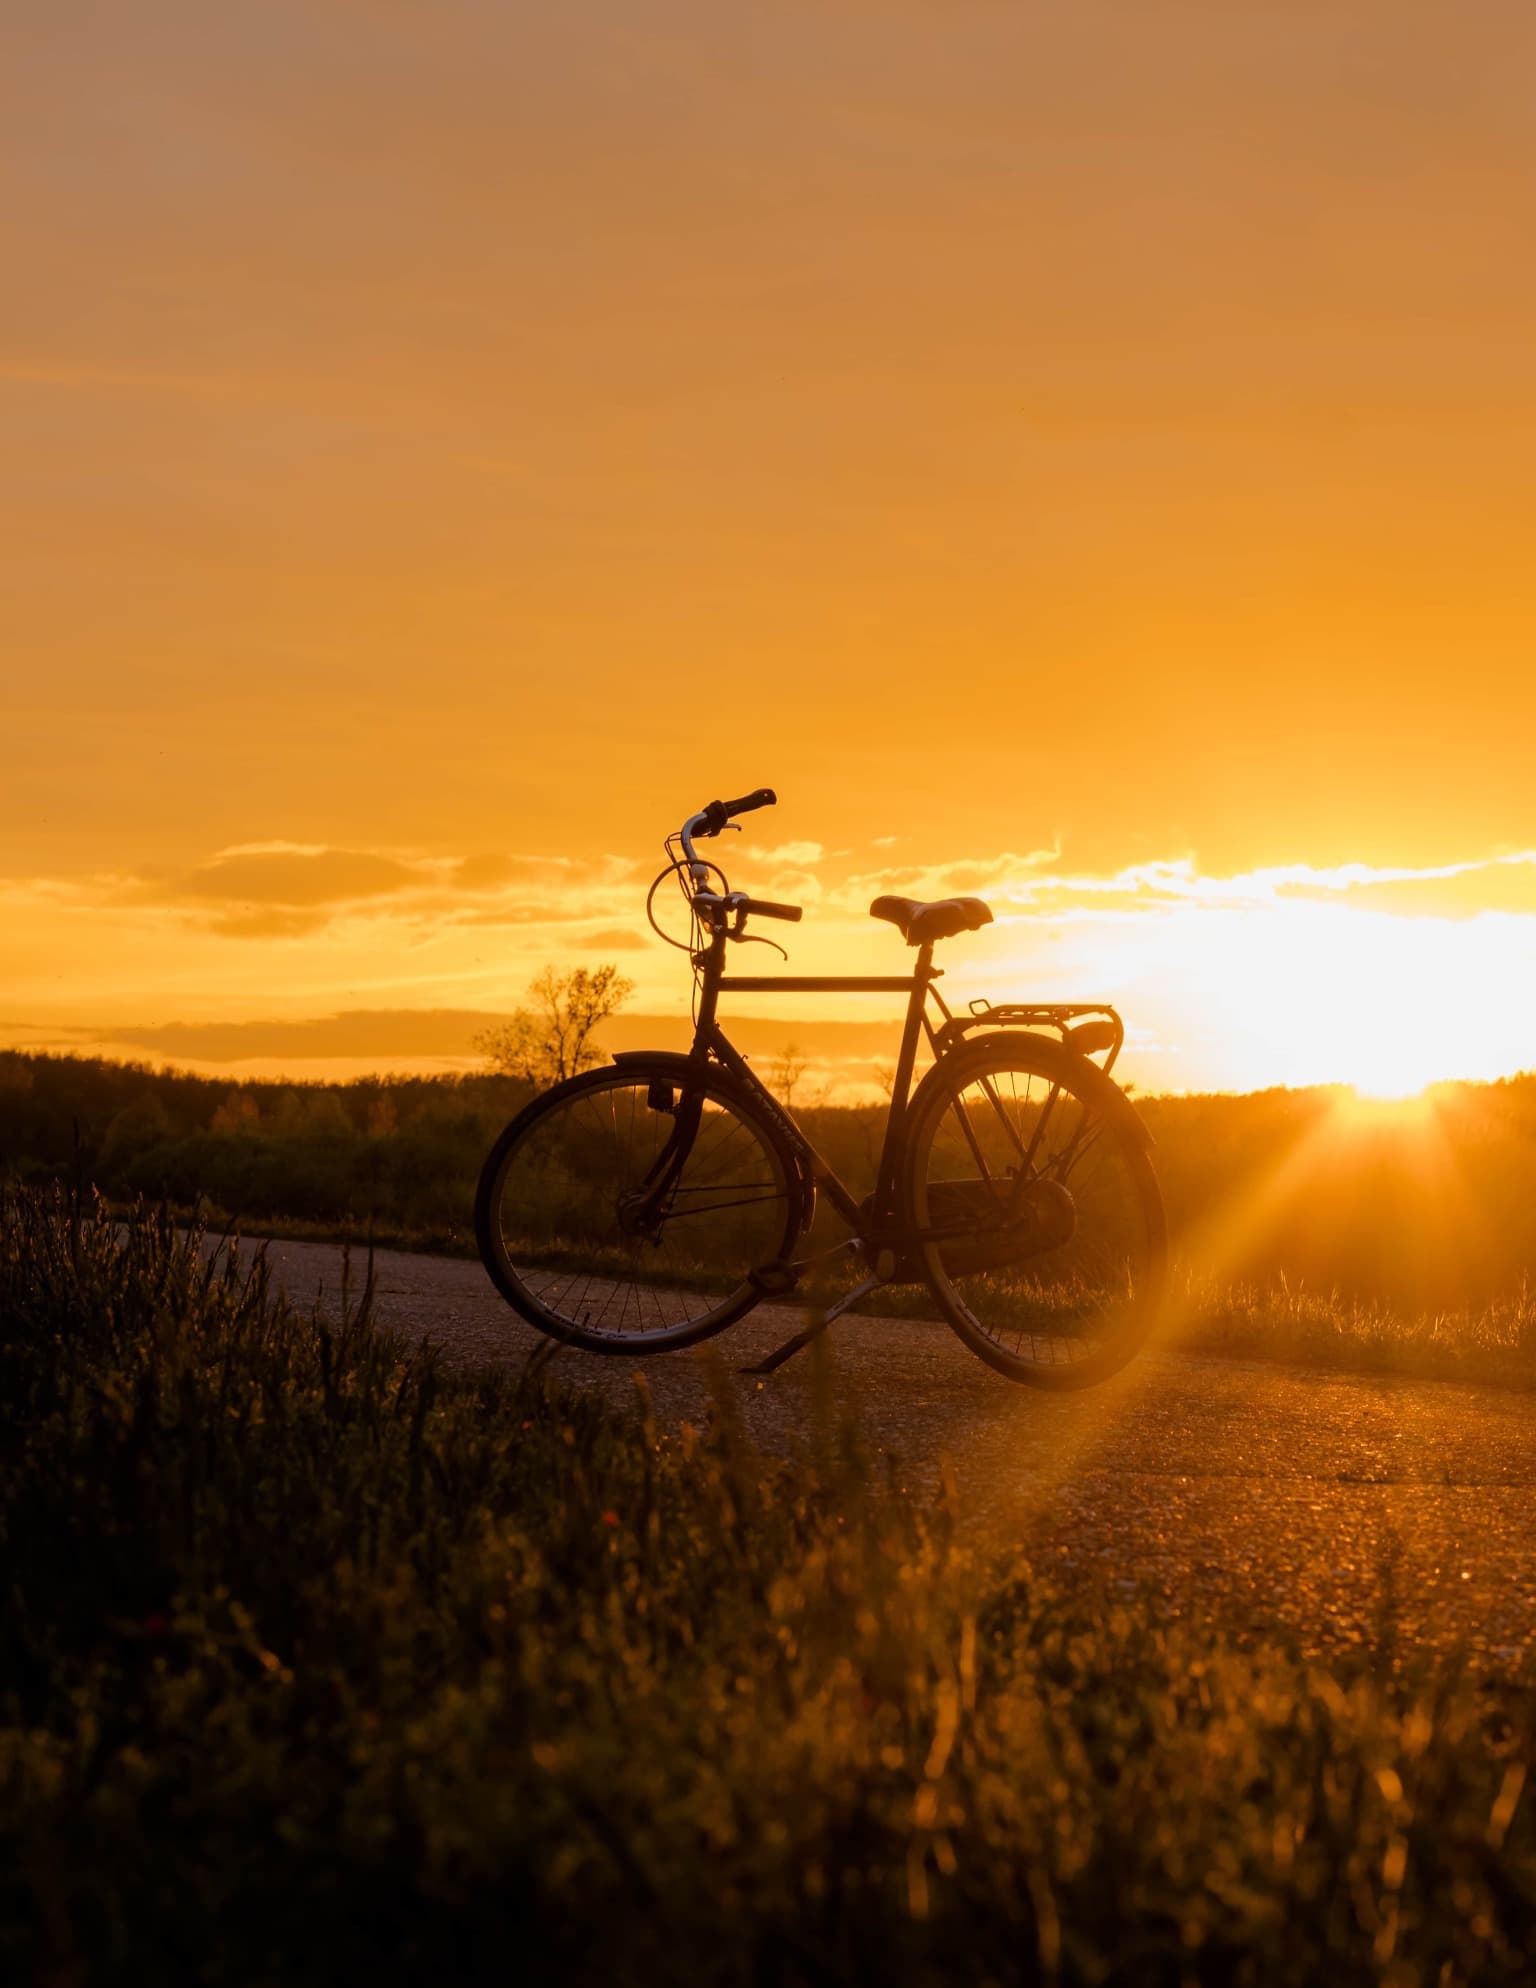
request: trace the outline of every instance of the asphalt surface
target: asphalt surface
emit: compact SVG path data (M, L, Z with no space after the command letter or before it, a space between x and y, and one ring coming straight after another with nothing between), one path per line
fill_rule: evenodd
M847 1316L827 1336L832 1391L855 1408L868 1443L899 1460L898 1476L924 1498L950 1473L963 1522L986 1549L1013 1553L1174 1620L1210 1621L1241 1640L1278 1640L1322 1661L1360 1651L1408 1667L1427 1657L1451 1669L1536 1683L1536 1396L1456 1384L1371 1377L1147 1352L1119 1378L1082 1396L1054 1397L1012 1384L991 1372L943 1327L920 1321ZM815 1416L813 1363L803 1354L765 1381L737 1374L803 1323L795 1309L764 1306L702 1349L636 1361L558 1350L553 1372L624 1406L643 1371L659 1417L707 1426L722 1385L763 1448L792 1453ZM479 1264L382 1250L375 1259L377 1319L405 1336L433 1341L455 1363L522 1362L543 1341L495 1293ZM341 1251L328 1245L272 1242L267 1249L280 1281L295 1301L332 1305L340 1288Z

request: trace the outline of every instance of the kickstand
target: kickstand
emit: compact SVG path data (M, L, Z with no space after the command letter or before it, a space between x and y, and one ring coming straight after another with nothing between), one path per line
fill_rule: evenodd
M873 1273L844 1294L806 1327L781 1345L758 1364L738 1370L744 1374L763 1375L770 1374L817 1338L839 1317L862 1298L887 1280Z

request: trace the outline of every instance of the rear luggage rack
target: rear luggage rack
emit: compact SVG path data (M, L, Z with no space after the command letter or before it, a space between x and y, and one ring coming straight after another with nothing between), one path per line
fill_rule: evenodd
M971 1001L967 1015L951 1015L936 1034L936 1045L957 1046L971 1030L997 1028L1056 1029L1063 1043L1085 1055L1094 1056L1103 1050L1109 1051L1101 1068L1107 1072L1113 1067L1124 1042L1124 1024L1116 1009L1105 1003L1028 1004L992 1004L984 998Z

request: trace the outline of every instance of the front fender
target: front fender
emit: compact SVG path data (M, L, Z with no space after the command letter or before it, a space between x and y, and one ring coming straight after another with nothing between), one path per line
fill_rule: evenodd
M661 1074L662 1065L678 1073L697 1072L700 1067L698 1060L682 1052L658 1050L633 1050L613 1053L610 1060L618 1066L655 1065ZM712 1074L723 1077L728 1086L732 1088L728 1074L721 1071L713 1064L704 1064L704 1068Z
M800 1204L798 1222L802 1233L809 1230L815 1213L816 1191L813 1175L797 1150L789 1144L777 1122L731 1074L713 1061L704 1062L683 1052L638 1050L612 1053L611 1062L634 1073L681 1084L698 1079L702 1071L715 1091L742 1105L774 1140L790 1180L798 1186Z

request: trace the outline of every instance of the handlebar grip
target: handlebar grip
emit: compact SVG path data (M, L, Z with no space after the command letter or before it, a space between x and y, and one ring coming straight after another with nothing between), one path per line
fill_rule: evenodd
M734 816L776 804L776 795L773 789L761 788L751 794L732 801L711 801L701 812L707 823L704 833L717 836L726 823Z
M723 804L728 817L752 811L776 804L776 794L774 790L764 787L756 790L749 795Z
M777 919L787 922L800 922L803 917L803 907L747 898L743 902L743 908L747 914Z

